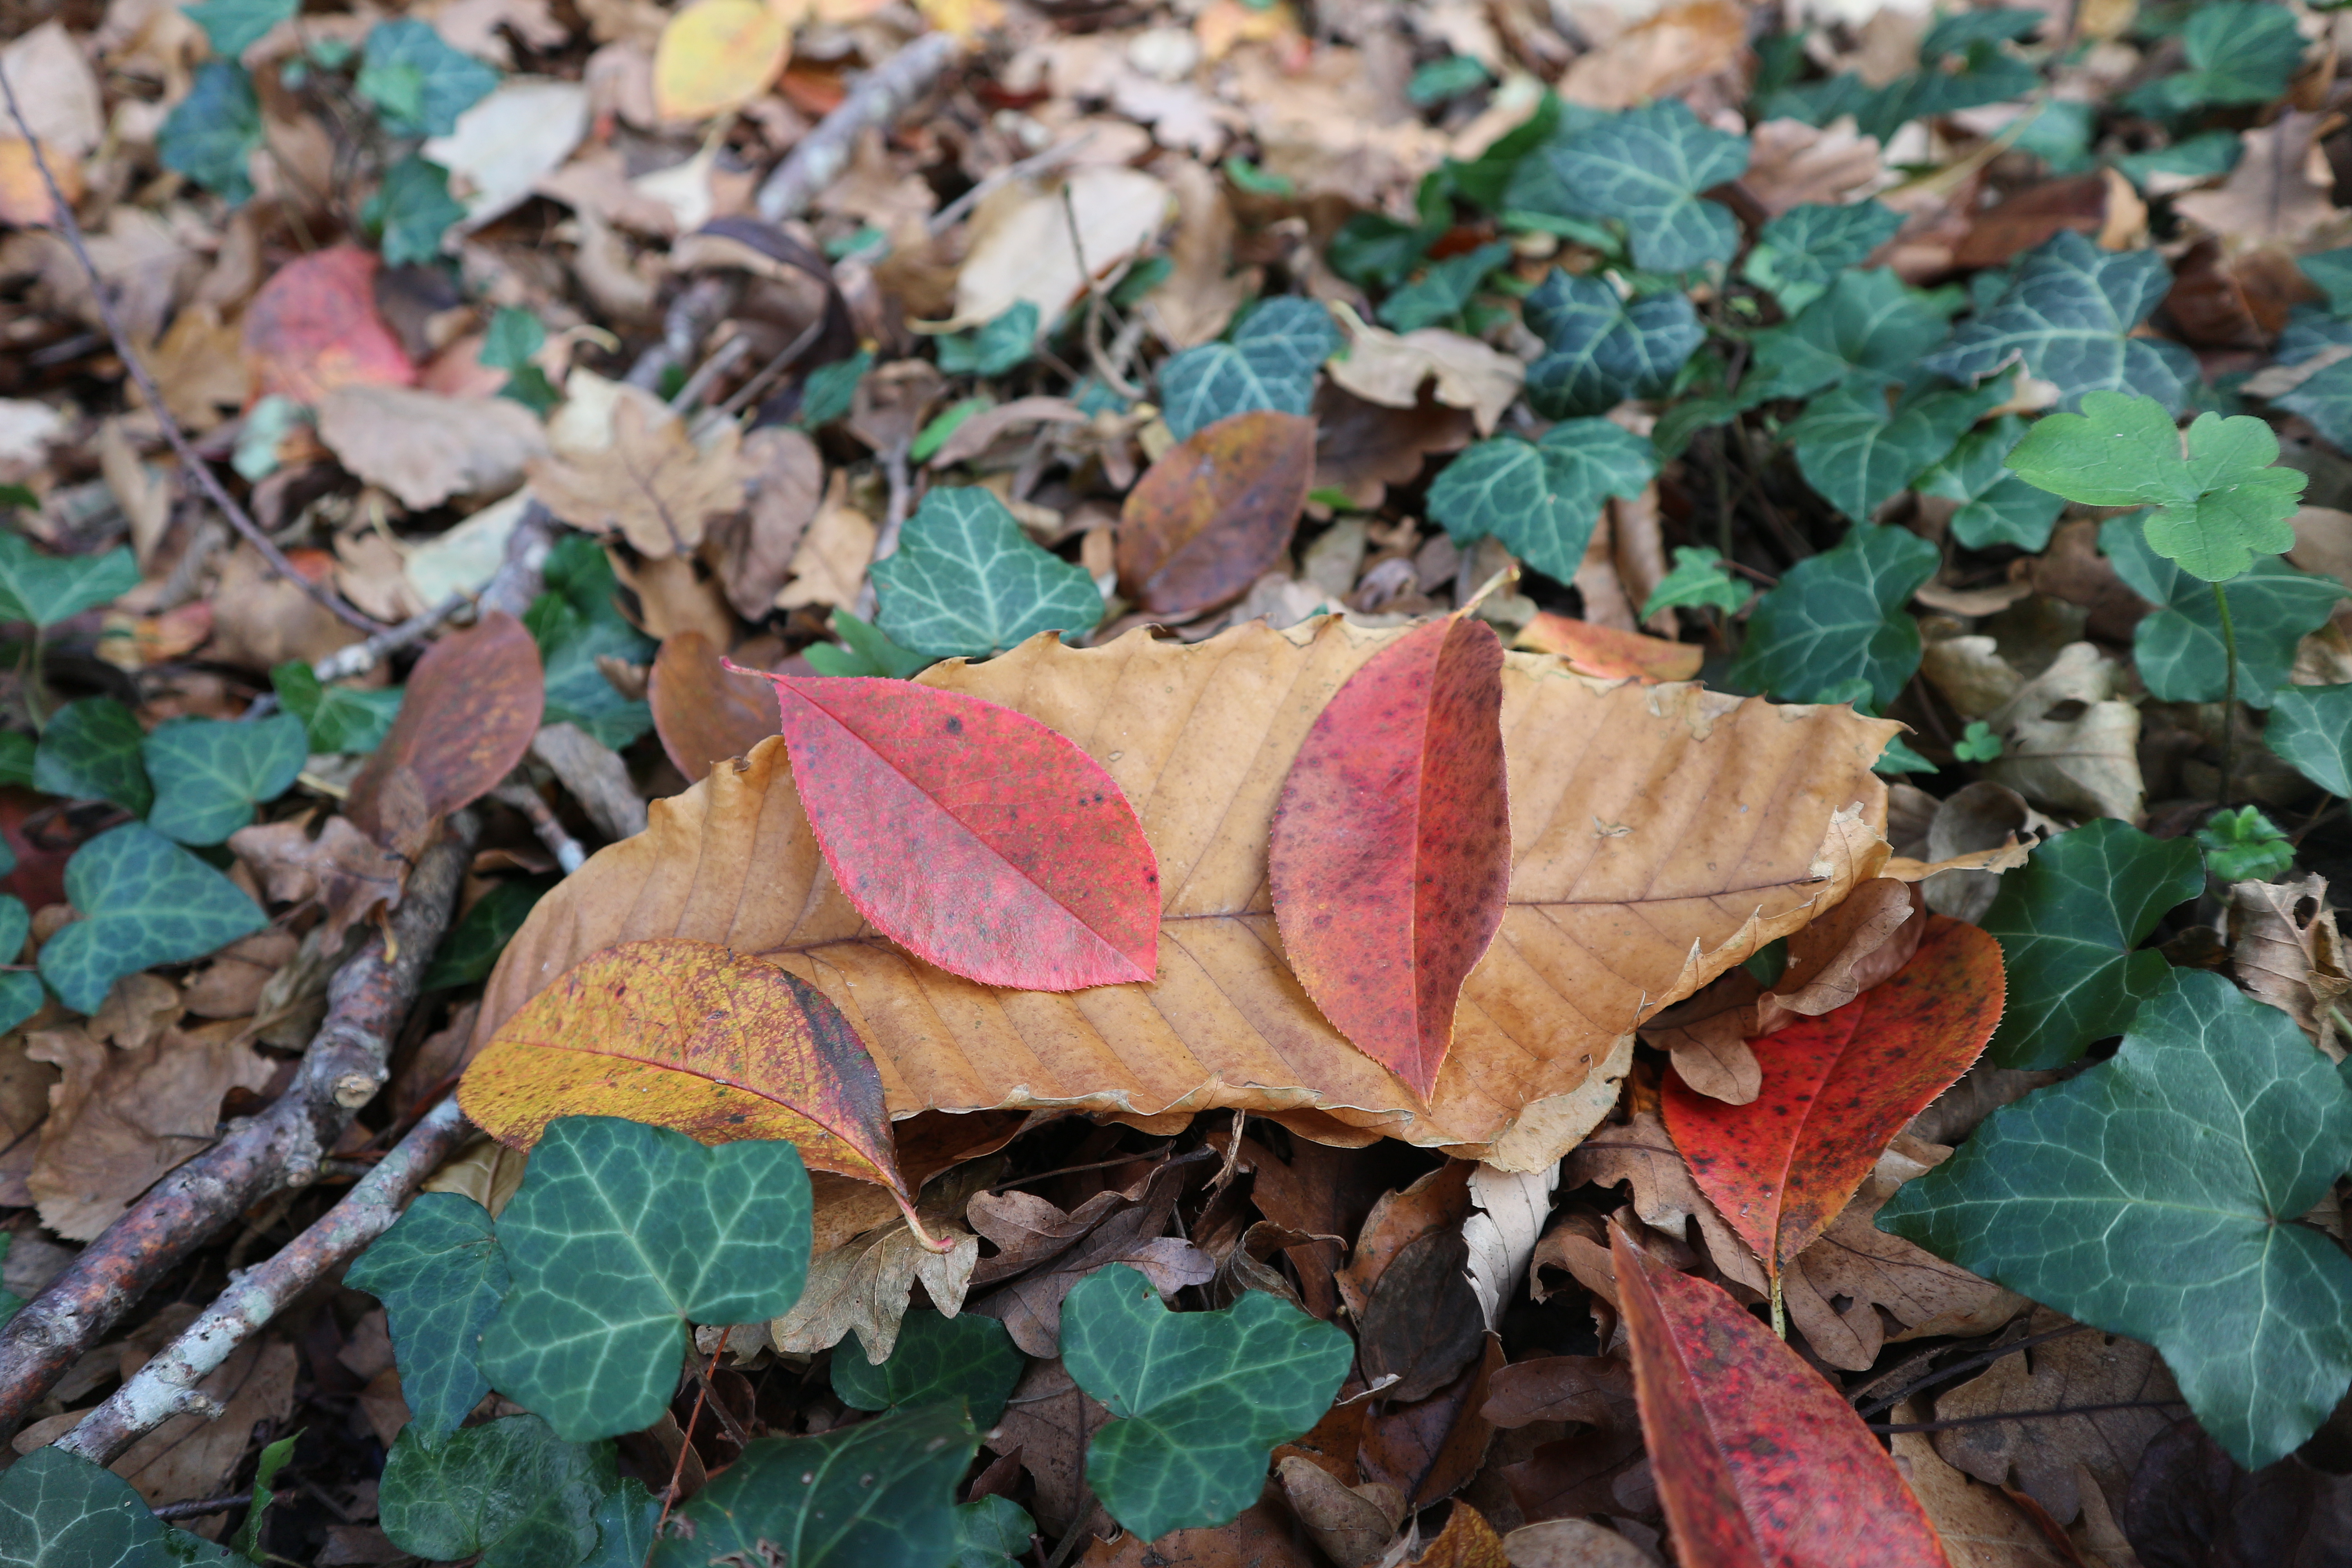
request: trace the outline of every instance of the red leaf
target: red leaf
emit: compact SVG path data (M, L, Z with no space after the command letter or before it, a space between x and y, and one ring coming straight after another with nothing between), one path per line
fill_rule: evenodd
M1048 992L1153 980L1156 972L1160 892L1156 858L1132 809L1112 778L1075 743L1031 718L991 701L895 679L767 677L778 692L794 781L828 867L851 903L884 934L939 968L989 984Z
M747 754L754 744L779 731L779 698L755 676L730 672L719 649L704 633L689 629L670 634L662 643L650 672L647 693L656 733L669 759L689 782L700 782L717 762Z
M1888 1458L1854 1412L1818 1373L1719 1289L1651 1260L1612 1226L1612 1241L1643 1426L1657 1489L1684 1568L1950 1568L1931 1523Z
M1181 620L1238 597L1283 559L1307 500L1315 468L1316 427L1313 419L1272 410L1253 410L1217 420L1160 456L1126 498L1117 532L1117 566L1121 587L1143 612Z
M471 628L436 642L413 668L396 717L385 739L352 784L345 815L383 846L413 856L426 822L451 813L490 792L520 763L539 729L546 699L542 667L536 642L518 620L502 611L489 611Z
M379 266L374 254L342 243L279 267L247 308L243 329L244 355L257 395L279 394L304 405L313 405L339 386L363 384L414 385L418 374L376 307L373 287Z
M1351 1042L1428 1098L1450 1045L1460 987L1500 928L1510 868L1510 837L1500 721L1502 650L1487 625L1457 615L1416 629L1377 654L1345 683L1318 718L1287 775L1271 829L1270 868L1276 920L1289 963L1318 1007Z
M1664 1088L1665 1125L1701 1188L1772 1274L1821 1235L1852 1197L1898 1131L1975 1063L2001 1013L2005 984L1999 945L1980 929L1946 918L1929 917L1916 956L1895 975L1842 1007L1750 1042L1763 1067L1763 1089L1754 1101L1738 1107L1699 1095L1675 1078Z

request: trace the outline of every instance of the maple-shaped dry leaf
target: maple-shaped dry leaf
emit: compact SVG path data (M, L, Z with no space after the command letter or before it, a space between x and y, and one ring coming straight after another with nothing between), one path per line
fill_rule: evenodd
M1351 1144L1370 1130L1526 1170L1549 1164L1602 1116L1630 1060L1633 1026L1835 904L1884 859L1885 786L1868 771L1895 726L1829 706L1776 706L1682 686L1608 685L1571 675L1553 658L1506 655L1502 719L1516 856L1501 934L1465 984L1451 1052L1427 1106L1325 1022L1283 962L1268 891L1267 847L1276 797L1309 727L1339 683L1401 633L1326 619L1278 632L1251 623L1196 645L1160 643L1140 629L1100 648L1075 649L1044 635L982 665L950 660L924 672L919 683L982 696L1026 713L1073 740L1105 769L1136 809L1161 870L1158 981L1063 994L988 989L921 963L869 929L827 875L777 740L652 809L650 831L604 850L543 900L507 951L487 993L478 1039L586 952L619 941L682 934L769 958L803 976L842 1007L876 1057L893 1112L1054 1105L1141 1117L1240 1106Z
M614 416L614 439L608 447L534 463L530 468L532 491L558 518L589 532L607 536L616 531L642 554L654 559L689 554L700 544L709 522L742 508L752 467L740 455L740 432L728 424L707 448L697 448L679 418L653 418L633 399L617 404Z

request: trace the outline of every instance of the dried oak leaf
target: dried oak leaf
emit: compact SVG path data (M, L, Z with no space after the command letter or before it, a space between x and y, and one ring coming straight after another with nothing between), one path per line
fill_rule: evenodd
M1124 1264L1144 1274L1164 1294L1209 1281L1216 1272L1214 1261L1186 1239L1163 1235L1188 1170L1171 1162L1160 1165L1127 1192L1100 1194L1068 1215L1036 1195L1016 1191L974 1195L966 1211L971 1226L1001 1249L972 1274L975 1284L1008 1279L1012 1281L972 1303L971 1310L1003 1321L1015 1344L1029 1356L1057 1356L1062 1301L1082 1279L1110 1264Z
M616 531L642 554L654 560L693 553L712 520L741 510L755 467L740 453L740 433L730 423L705 447L698 449L679 418L654 419L635 401L624 401L614 408L613 444L604 449L534 461L530 468L532 490L555 516L586 531L607 537Z

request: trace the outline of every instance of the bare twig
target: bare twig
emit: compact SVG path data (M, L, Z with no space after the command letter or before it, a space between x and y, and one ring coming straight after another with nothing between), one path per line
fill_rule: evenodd
M886 513L869 560L869 572L858 593L851 613L870 620L876 612L877 588L870 573L871 564L886 559L896 552L906 521L912 509L912 482L908 458L911 442L899 442L882 455L888 490Z
M749 335L739 331L716 348L685 382L668 401L668 406L675 411L682 412L699 404L712 384L751 351L751 341Z
M673 300L665 313L663 337L638 355L625 376L627 384L647 391L656 391L665 374L687 362L705 335L733 308L740 290L740 281L727 275L713 272L696 279Z
M503 563L476 600L479 611L499 610L520 618L544 589L543 566L556 532L554 517L536 498L529 500L507 542Z
M987 196L1008 184L1047 171L1071 160L1092 141L1096 132L1089 131L1064 142L1058 142L1034 155L987 174L928 220L928 232L933 238L947 231Z
M312 663L312 675L322 684L362 675L391 654L423 640L472 602L465 594L451 594L444 602L387 630L374 634L362 642L335 650Z
M51 203L58 230L88 279L98 310L117 353L143 395L160 428L193 481L270 567L352 627L372 634L386 629L381 624L352 607L324 583L314 583L299 571L221 484L210 467L195 451L169 410L161 393L122 328L109 291L88 250L79 222L19 105L11 81L0 71L0 89L17 131L27 143Z
M438 1104L328 1213L266 1262L233 1277L230 1288L202 1315L56 1445L96 1464L108 1464L139 1437L194 1405L200 1384L242 1344L335 1267L389 1229L406 1198L457 1145L470 1129L455 1099Z
M1858 1413L1865 1418L1882 1413L1931 1384L1995 1363L2011 1355L2083 1331L2089 1325L2070 1322L2062 1327L1996 1346L1948 1366L1935 1370L1887 1395L1858 1408Z
M1868 1423L1870 1431L1885 1434L1928 1433L2003 1422L2019 1422L2060 1418L2118 1411L2185 1406L2182 1399L2123 1401L2033 1411L1985 1413L1921 1423L1899 1424Z
M888 59L858 79L841 103L795 145L784 162L762 184L756 200L760 216L772 224L797 216L845 169L863 131L890 123L915 103L961 50L961 42L949 33L929 33L910 41Z
M240 1215L278 1192L315 1181L359 1108L371 1100L388 1075L387 1056L449 920L479 826L472 812L460 811L447 820L438 839L424 852L387 926L373 930L330 983L328 1013L286 1090L272 1105L164 1177L0 1329L0 1428L14 1427L68 1368L133 1307L147 1289Z
M155 1518L169 1521L204 1517L208 1514L249 1505L253 1500L250 1491L160 1505L152 1510Z
M823 334L826 325L826 318L821 313L788 344L717 407L717 412L732 416L762 395L811 348Z
M567 876L580 869L587 858L587 850L562 826L551 809L527 779L517 774L497 787L490 797L520 812L530 822L536 835L556 858L562 872Z

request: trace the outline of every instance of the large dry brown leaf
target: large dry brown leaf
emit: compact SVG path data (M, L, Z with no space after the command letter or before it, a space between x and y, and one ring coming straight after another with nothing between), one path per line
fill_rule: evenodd
M449 397L410 387L354 384L335 388L318 408L320 438L353 476L391 492L411 510L424 510L459 494L501 495L521 482L527 463L547 457L549 445L539 421L518 402L498 397Z
M0 1037L0 1205L14 1207L30 1206L35 1201L26 1183L38 1147L37 1133L48 1110L50 1088L58 1080L59 1071L53 1065L33 1059L27 1053L27 1037L20 1032Z
M637 403L625 400L614 411L613 445L600 451L534 462L530 467L532 489L551 512L568 523L603 536L616 531L644 555L655 559L690 554L701 542L708 523L743 507L748 480L756 470L739 450L740 431L728 425L707 448L698 449L677 417L651 420Z
M2284 1011L2335 1060L2344 1060L2347 1044L2335 1038L2339 1003L2352 986L2352 974L2334 911L2327 906L2326 880L2315 874L2283 884L2245 881L2230 887L2229 936L2235 974L2252 996Z
M826 872L776 740L653 810L650 832L605 850L542 900L502 959L484 1001L479 1038L587 952L622 940L687 935L766 956L808 979L845 1011L876 1056L894 1117L926 1110L1074 1107L1178 1126L1202 1108L1242 1108L1273 1115L1310 1136L1343 1123L1527 1171L1550 1164L1605 1113L1630 1058L1633 1025L1837 903L1884 860L1885 788L1868 771L1891 726L1837 707L1775 706L1681 686L1610 685L1572 676L1548 656L1507 656L1503 714L1515 849L1509 904L1497 941L1465 984L1451 1053L1428 1107L1326 1024L1284 964L1267 889L1267 843L1274 801L1305 732L1338 685L1397 633L1360 629L1334 618L1276 633L1253 623L1189 647L1134 632L1100 649L1071 649L1045 635L985 665L940 664L921 680L1008 704L1071 737L1108 770L1138 811L1162 871L1158 982L1056 994L991 990L923 965L866 928Z

